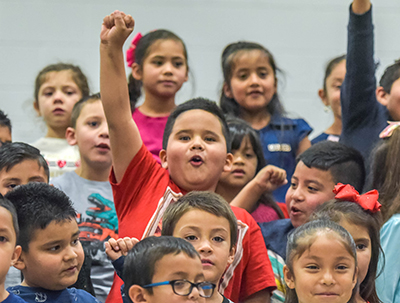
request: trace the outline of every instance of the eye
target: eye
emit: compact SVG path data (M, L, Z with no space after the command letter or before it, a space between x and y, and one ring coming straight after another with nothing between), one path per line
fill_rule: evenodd
M338 270L343 271L347 270L348 268L348 266L346 265L338 265L337 268Z
M296 189L297 185L297 183L292 181L290 185L290 186L292 189Z
M179 138L180 141L189 141L190 140L190 136L185 135L181 135Z
M80 242L79 238L76 239L75 238L72 242L72 245L75 246L79 244Z
M61 248L61 246L60 245L56 245L54 246L49 248L49 251L55 252L60 250Z
M223 237L217 236L212 239L216 242L222 242L226 240L223 238Z
M7 242L8 240L6 237L2 236L0 236L0 242Z
M356 244L356 249L359 250L365 250L367 247L368 246L362 243L358 243L360 244Z
M205 141L210 142L216 142L216 139L213 137L207 137L206 136Z
M311 186L309 186L307 187L310 192L314 193L319 191L319 189L315 187Z
M317 271L319 268L319 266L314 264L310 264L312 265L307 265L306 268L307 269L311 271Z
M153 60L152 63L157 66L161 66L163 63L163 61L159 60Z
M47 97L48 97L52 96L53 92L44 92L43 95Z
M259 77L264 79L265 78L268 76L268 72L266 71L260 71L258 74Z
M91 127L95 127L99 125L100 124L96 121L90 121L86 123L88 124L86 125L89 125Z
M238 79L243 80L247 79L248 76L247 73L239 73L237 76Z
M175 63L174 61L174 65L177 69L178 68L184 65L184 62L182 61L176 61Z
M188 235L190 236L185 236L184 238L185 240L191 242L189 241L194 241L198 239L195 235Z
M255 155L251 153L246 153L245 156L246 158L250 159L255 157Z
M73 95L77 92L70 90L69 90L65 92L67 93L65 94L69 95Z

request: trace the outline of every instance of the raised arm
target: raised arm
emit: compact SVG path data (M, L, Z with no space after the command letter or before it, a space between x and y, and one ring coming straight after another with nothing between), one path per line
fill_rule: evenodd
M370 10L371 6L371 4L370 0L354 0L352 4L352 10L355 14L359 14L360 15L365 13Z
M120 182L130 162L142 146L142 142L139 131L131 116L128 88L126 78L122 48L126 40L134 29L134 21L132 17L116 10L114 13L105 17L103 21L102 28L100 36L101 40L100 49L100 87L101 97L108 125L113 163L113 167L116 180Z

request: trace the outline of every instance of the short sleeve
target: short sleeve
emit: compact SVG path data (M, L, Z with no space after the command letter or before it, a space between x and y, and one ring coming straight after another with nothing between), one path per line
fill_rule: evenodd
M304 119L294 119L295 125L296 125L295 130L298 140L299 143L302 140L311 133L313 129L310 126Z

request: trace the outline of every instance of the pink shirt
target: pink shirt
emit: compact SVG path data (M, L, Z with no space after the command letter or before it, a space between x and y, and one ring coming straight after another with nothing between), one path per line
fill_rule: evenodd
M161 163L159 156L159 153L162 148L162 142L164 130L169 116L157 117L153 117L147 116L142 113L136 108L133 113L132 116L135 122L138 127L140 134L144 144L151 153L158 163Z

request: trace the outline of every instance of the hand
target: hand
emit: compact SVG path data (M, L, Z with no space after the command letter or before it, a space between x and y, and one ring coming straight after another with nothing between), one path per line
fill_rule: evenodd
M268 165L259 171L259 172L254 179L254 180L263 192L271 192L275 190L281 186L287 184L286 173L286 171L278 167L272 165Z
M117 47L122 48L125 41L129 36L133 30L134 26L134 20L131 15L127 15L124 13L117 10L110 15L106 16L103 20L102 28L100 36L102 45L116 46Z
M105 242L105 251L108 257L113 261L117 259L122 256L126 256L131 249L139 242L139 240L135 238L125 237L124 238L120 238L116 240L112 238L109 239L108 242Z

